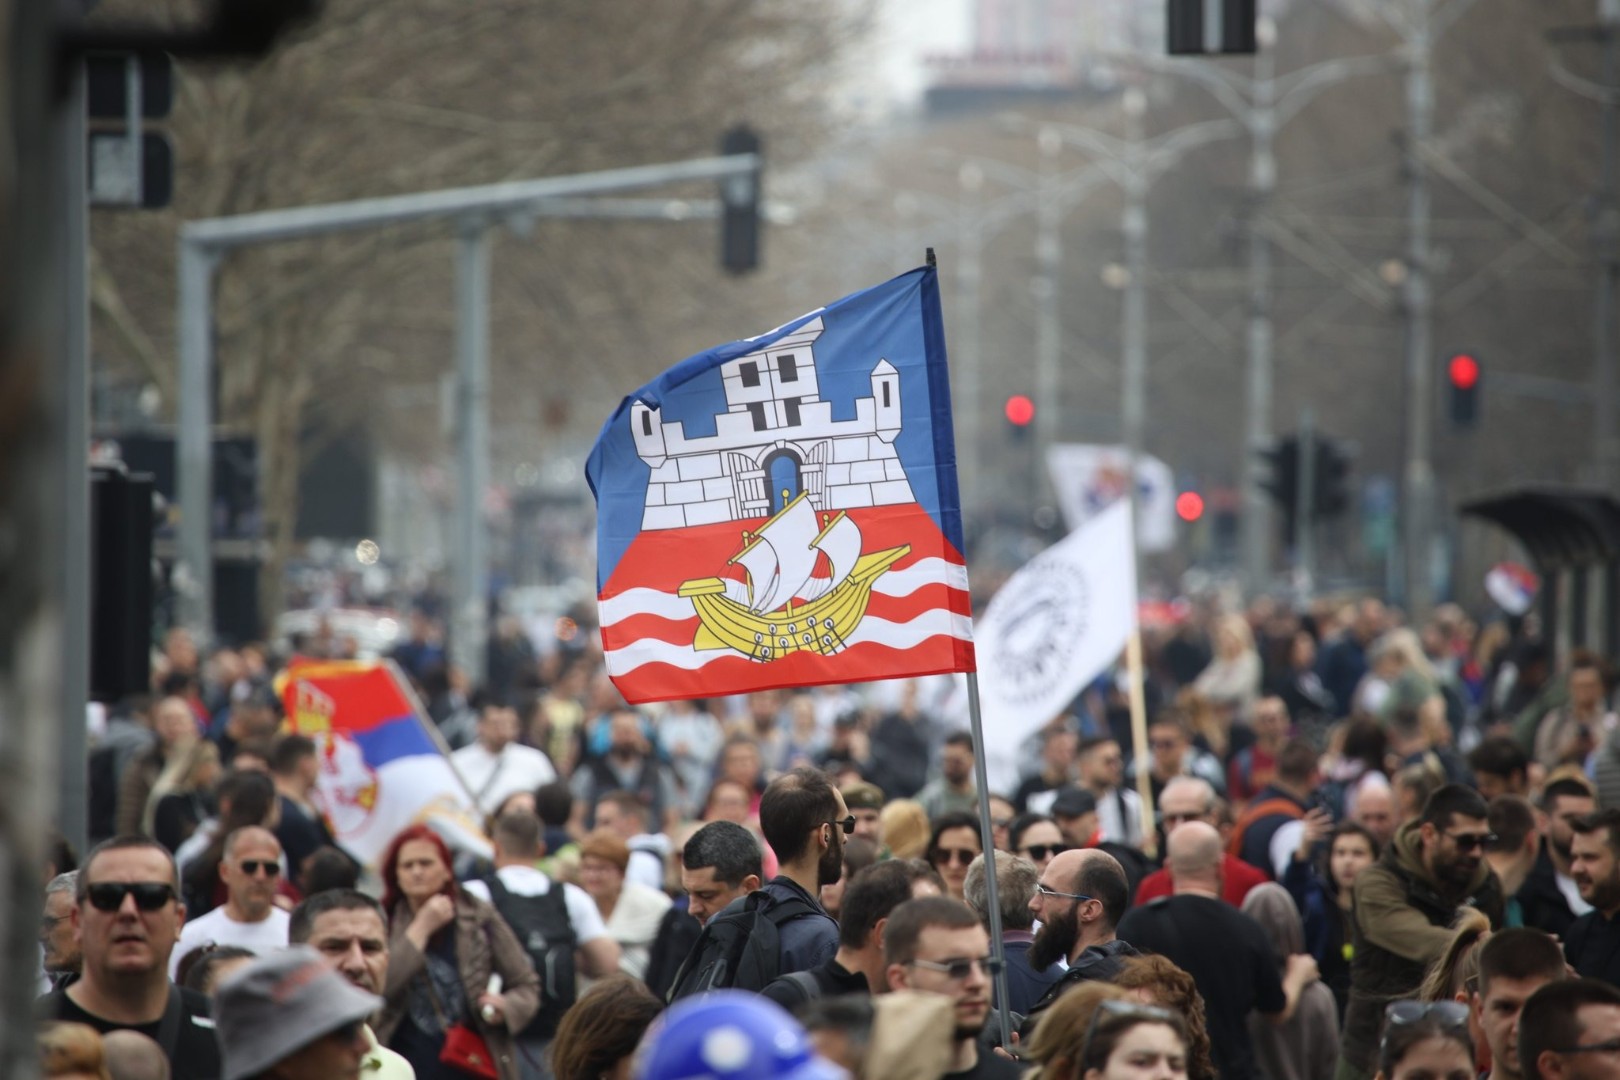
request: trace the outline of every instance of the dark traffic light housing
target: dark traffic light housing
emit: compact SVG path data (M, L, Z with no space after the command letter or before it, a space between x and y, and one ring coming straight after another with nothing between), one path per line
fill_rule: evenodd
M1479 399L1482 367L1476 353L1461 352L1449 355L1445 367L1445 375L1449 390L1449 413L1452 424L1460 428L1470 428L1477 422L1479 410Z
M762 184L762 162L747 174L730 176L720 181L719 192L721 207L721 264L727 271L740 274L756 269L759 265L760 251ZM727 131L721 139L721 155L762 154L761 137L745 126L737 126Z

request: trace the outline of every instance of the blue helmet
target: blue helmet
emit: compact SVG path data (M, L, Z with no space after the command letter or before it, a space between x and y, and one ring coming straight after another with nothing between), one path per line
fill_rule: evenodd
M680 1000L659 1017L647 1032L636 1053L632 1069L635 1080L844 1080L844 1070L815 1056L801 1025L777 1004L752 992L720 990Z

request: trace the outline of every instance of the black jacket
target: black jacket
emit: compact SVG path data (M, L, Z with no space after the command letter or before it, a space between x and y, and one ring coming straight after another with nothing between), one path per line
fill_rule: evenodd
M701 924L685 908L672 906L664 914L650 948L649 961L645 978L648 989L661 1000L666 999L683 962L697 941L701 931Z
M1021 1040L1026 1041L1030 1038L1041 1013L1073 986L1086 981L1112 982L1120 973L1125 958L1138 955L1139 951L1126 941L1117 939L1085 949L1059 980L1049 988L1030 1010L1020 1031Z
M1556 871L1547 848L1547 841L1544 837L1536 862L1516 895L1521 911L1524 925L1540 930L1566 940L1567 931L1576 918L1556 881Z

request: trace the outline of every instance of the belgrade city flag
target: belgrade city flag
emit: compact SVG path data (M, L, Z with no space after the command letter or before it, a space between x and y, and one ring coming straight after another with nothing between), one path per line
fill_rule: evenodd
M987 747L987 764L1016 779L1016 756L1020 743L1069 707L1082 690L1117 661L1137 621L1136 573L1130 500L1126 497L1099 511L1062 541L1038 555L1008 579L992 599L977 623L981 697L985 729L996 731L996 741Z
M397 667L391 662L295 660L277 680L289 729L316 741L320 775L313 797L340 844L362 862L375 868L395 834L418 821L432 824L455 848L488 852L472 800L426 727Z
M937 271L926 266L835 302L765 333L693 355L626 397L601 431L585 470L598 504L598 598L607 671L630 703L972 670L973 648Z

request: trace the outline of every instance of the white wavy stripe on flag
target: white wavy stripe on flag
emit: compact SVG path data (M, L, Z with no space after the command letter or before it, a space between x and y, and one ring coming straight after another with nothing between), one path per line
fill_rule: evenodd
M904 597L928 585L942 582L949 588L967 593L968 585L965 565L932 556L903 569L891 570L879 576L873 584L872 591L890 597ZM650 588L642 587L632 589L599 603L600 625L609 626L629 616L649 615L677 621L692 618L696 613L689 599Z
M970 618L937 607L924 612L903 624L867 615L847 641L848 645L871 643L898 649L912 648L933 637L944 635L972 642L972 627ZM606 652L605 659L611 675L625 675L643 665L658 662L689 671L697 670L716 660L741 655L728 649L698 651L689 645L676 645L654 638L643 638L626 646Z

